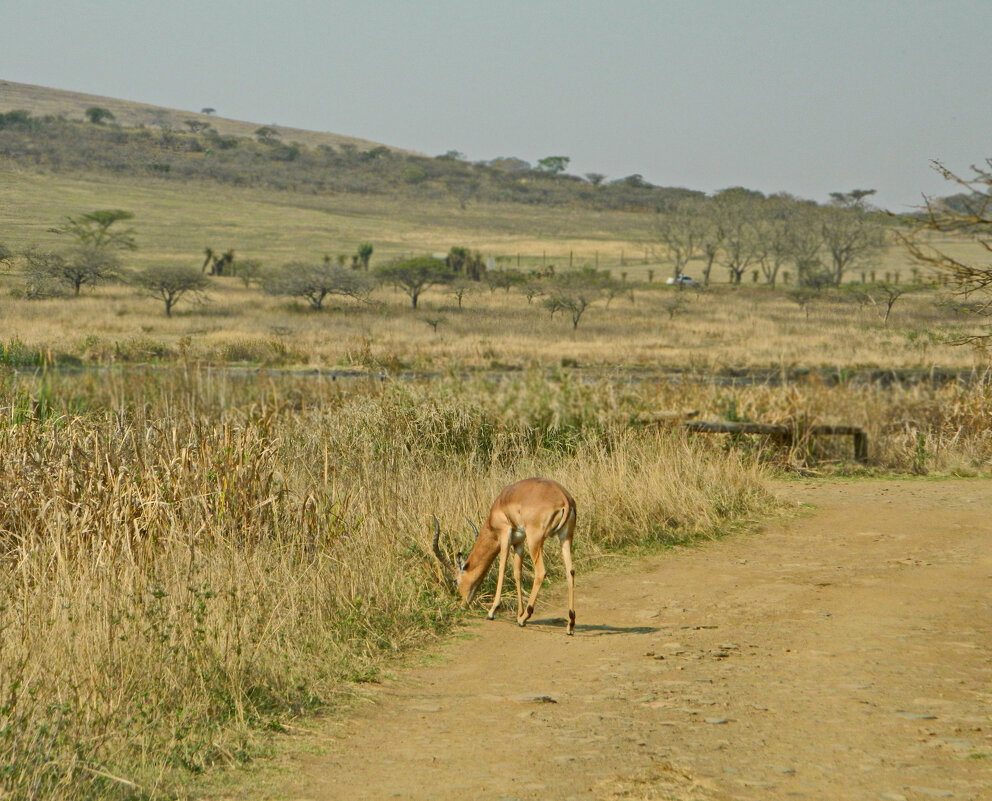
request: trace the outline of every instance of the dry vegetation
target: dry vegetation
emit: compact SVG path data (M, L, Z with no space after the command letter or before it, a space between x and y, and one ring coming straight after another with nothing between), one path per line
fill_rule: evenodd
M194 772L256 754L266 732L280 729L295 713L329 703L352 681L374 680L383 658L448 627L456 613L429 552L429 517L436 512L450 531L467 515L479 520L496 488L524 474L553 474L582 498L578 569L606 548L678 541L715 532L769 508L760 467L714 445L691 448L675 433L630 432L615 388L534 379L488 390L451 381L430 387L372 382L343 391L334 381L237 380L192 369L23 381L8 375L4 383L5 414L0 430L0 469L8 492L0 508L0 766L0 781L10 797L157 797L177 792Z
M641 284L609 301L602 297L589 308L574 331L566 315L551 316L538 295L530 304L518 290L489 292L483 285L464 297L462 310L444 287L428 290L415 313L405 295L386 287L374 292L370 304L338 299L316 313L299 300L267 296L233 278L213 278L203 298L182 301L170 319L164 316L162 303L124 286L105 286L75 299L28 300L0 294L0 339L7 363L27 367L38 363L39 354L61 365L165 362L187 357L209 363L345 371L400 372L522 369L568 365L597 371L611 369L698 374L746 369L785 371L825 368L840 372L868 369L983 369L988 360L982 350L949 344L974 326L967 308L950 295L928 288L900 297L886 323L883 306L853 292L821 293L801 306L787 291L717 287L701 292Z
M209 765L247 760L298 713L333 703L353 682L374 680L385 659L449 627L459 615L430 556L428 522L434 513L453 531L466 516L480 519L500 486L529 474L554 475L579 501L579 572L605 553L714 535L771 510L764 480L770 469L978 474L992 469L992 395L986 351L948 344L973 330L972 308L913 270L903 251L890 247L867 269L906 288L886 319L883 299L858 285L805 295L753 284L681 291L661 285L672 266L653 238L655 213L485 202L460 198L293 192L151 176L28 168L23 154L3 165L0 198L7 212L0 240L16 253L63 244L49 229L67 216L110 207L132 211L137 250L124 256L127 271L184 264L198 269L206 246L272 267L354 252L360 242L375 243L374 263L467 246L509 268L597 266L625 285L611 300L601 294L575 327L517 289L492 292L481 285L458 302L444 286L427 291L417 312L399 291L380 286L366 303L339 300L313 312L301 301L269 296L236 277L212 277L202 298L183 300L169 319L159 302L120 282L84 290L79 298L26 300L18 258L0 281L0 590L0 792L12 798L169 797ZM687 437L678 428L635 425L640 413L690 409L705 419L786 423L797 433L791 450L756 437ZM862 425L871 439L870 466L852 466L848 442L811 439L807 429L822 423ZM938 243L964 260L980 251L962 239Z

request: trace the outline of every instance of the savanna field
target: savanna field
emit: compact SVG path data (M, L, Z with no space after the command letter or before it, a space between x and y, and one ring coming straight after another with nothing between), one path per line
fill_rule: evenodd
M9 149L0 163L1 242L8 256L0 283L0 763L0 794L13 798L164 798L189 796L205 773L261 757L293 722L339 705L403 654L452 629L462 615L431 552L431 517L437 515L453 549L471 542L465 518L480 521L499 488L526 475L553 475L578 499L577 568L582 573L619 556L723 535L779 512L768 488L769 479L802 475L986 475L992 467L992 385L982 344L957 344L975 332L977 307L907 255L893 221L882 227L883 244L834 286L800 287L804 267L784 265L773 286L757 259L731 284L718 256L708 286L667 286L677 255L658 227L664 209L586 202L512 202L496 198L499 182L426 194L430 166L403 162L394 169L428 171L400 193L230 183L225 174L176 178L179 170L88 170ZM363 242L374 246L369 269L465 247L496 272L526 276L518 282L440 280L425 287L415 310L403 289L381 281L352 296L331 294L316 308L299 296L266 290L265 277L291 263L345 263ZM32 298L27 253L58 252L67 237L51 229L96 209L123 209L137 248L123 252L115 279ZM689 411L701 420L779 423L796 432L790 447L755 435L689 435L676 424ZM180 264L203 277L166 315L161 298L127 277ZM860 425L870 441L869 464L855 464L848 440L807 435L814 424ZM203 276L204 249L235 252L233 275ZM926 240L963 259L980 258L981 248L963 237ZM556 281L585 269L597 282L583 286L581 310ZM682 271L703 284L705 256L693 254ZM646 423L660 412L675 413L674 422ZM561 562L549 548L552 581Z

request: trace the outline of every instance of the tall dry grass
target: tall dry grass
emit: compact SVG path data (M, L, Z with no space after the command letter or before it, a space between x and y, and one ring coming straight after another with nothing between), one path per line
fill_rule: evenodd
M502 385L445 381L433 387L371 383L343 390L337 383L312 379L245 380L189 369L20 378L7 374L0 383L0 480L6 491L0 501L0 786L9 798L165 797L211 765L251 758L267 735L298 713L332 703L350 682L374 680L385 659L449 627L459 614L430 553L428 522L435 513L450 533L466 515L479 520L501 485L529 474L554 475L579 499L578 565L608 548L705 536L769 508L762 467L715 443L691 445L677 433L634 431L626 425L632 401L614 388L532 376Z
M813 372L804 379L790 382L732 386L710 381L660 382L640 388L639 406L653 410L696 410L702 420L780 424L791 428L794 442L788 448L764 436L720 436L725 445L781 468L850 473L881 472L971 475L992 473L992 374L976 373L964 380L941 380L940 376L913 375L906 381L893 374L879 373L873 382L841 374L830 381ZM869 442L869 463L865 466L855 466L851 437L814 436L812 429L818 425L859 426L866 432Z

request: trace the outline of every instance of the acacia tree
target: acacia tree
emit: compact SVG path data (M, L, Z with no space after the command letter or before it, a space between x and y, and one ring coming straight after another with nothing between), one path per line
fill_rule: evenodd
M564 274L553 280L549 296L544 300L543 305L550 312L552 319L557 312L565 312L570 316L573 330L577 329L580 319L588 308L601 297L605 285L609 280L608 274L589 268Z
M399 288L410 297L412 308L416 310L420 295L428 288L450 282L454 277L454 273L443 260L427 257L418 257L396 263L379 267L375 273L382 282Z
M457 300L457 308L462 309L464 296L476 293L479 289L479 283L463 276L458 276L452 280L448 286L448 293Z
M133 283L145 293L163 301L167 318L171 316L173 307L186 295L196 295L208 286L209 282L208 278L195 268L181 263L156 267L149 267L136 275Z
M122 209L106 209L93 211L76 217L67 216L64 223L60 226L49 229L50 232L68 236L76 240L76 245L97 248L124 250L136 250L137 246L132 228L121 229L115 224L135 218L133 213Z
M515 269L485 271L484 278L485 282L491 293L495 293L496 289L503 289L508 293L512 288L522 286L528 283L529 277L520 271Z
M884 248L884 230L875 212L867 206L865 198L873 194L875 190L853 190L847 193L831 193L833 204L820 210L820 228L824 247L829 257L829 267L832 281L836 286L842 283L845 273L857 265L868 261Z
M366 275L323 261L318 263L295 262L286 265L279 271L268 274L262 281L262 290L269 294L304 298L312 310L320 310L328 296L339 296L360 299L366 298L372 290L373 283Z
M25 257L26 264L25 271L29 287L28 294L33 297L40 297L39 293L48 294L55 285L62 285L78 297L83 286L92 286L120 278L120 262L116 255L104 249L91 246L81 246L71 250L68 254L39 253L29 252Z
M909 232L897 234L912 257L919 265L931 268L948 277L956 293L967 298L976 296L980 299L975 311L986 316L992 315L992 266L988 263L977 264L951 255L932 244L926 235L931 233L950 234L970 240L992 255L992 158L985 160L984 166L972 166L972 177L962 177L951 171L939 162L933 162L933 166L945 179L958 185L965 191L951 198L942 200L926 198L924 212L917 217L903 220L909 225ZM992 338L992 329L985 330L958 338L955 344L974 343L987 344Z
M883 325L887 327L893 307L901 297L913 291L912 287L885 282L880 282L864 287L861 291L861 295L866 303L871 304L882 317Z

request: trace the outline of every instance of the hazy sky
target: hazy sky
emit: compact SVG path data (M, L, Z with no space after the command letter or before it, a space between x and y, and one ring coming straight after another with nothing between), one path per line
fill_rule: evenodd
M928 166L935 158L960 171L992 155L992 13L991 0L527 0L159 0L0 0L0 78L196 111L210 106L226 117L341 133L435 155L457 149L473 160L513 155L532 161L547 155L570 155L572 173L601 172L613 178L639 173L653 183L712 191L735 185L826 200L830 191L875 187L879 204L898 210L919 204L922 195L952 191Z

